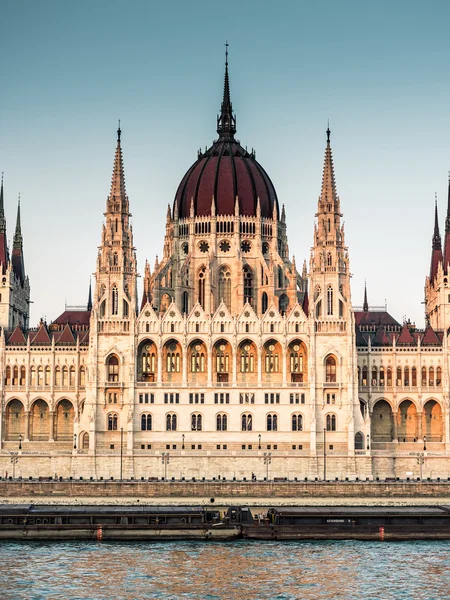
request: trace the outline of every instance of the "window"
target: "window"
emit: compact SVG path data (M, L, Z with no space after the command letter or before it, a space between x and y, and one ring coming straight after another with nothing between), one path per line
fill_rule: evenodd
M222 343L216 348L216 373L229 373L229 353L226 344Z
M152 429L152 415L150 414L142 414L141 419L141 430L144 431L151 431Z
M80 387L85 387L86 373L85 367L83 366L80 367L79 376L79 383Z
M118 418L117 414L113 413L112 413L108 415L108 431L116 431L118 428Z
M250 344L245 344L241 347L240 360L240 369L241 373L254 372L254 358L253 349Z
M189 396L189 403L193 404L193 403L197 404L199 403L204 404L204 393L190 393Z
M118 399L118 393L116 392L109 392L108 395L108 402L111 403L116 403L117 405Z
M280 394L278 393L265 393L265 403L268 404L272 404L276 403L279 404L280 400Z
M275 352L275 346L272 342L266 347L265 358L265 373L274 373L279 371L279 356L277 352Z
M336 415L332 414L327 414L326 417L326 430L329 431L336 431Z
M331 286L328 286L327 291L327 315L333 316L333 290Z
M277 415L275 414L268 414L266 419L267 423L267 431L277 431Z
M179 393L164 393L164 403L170 403L172 404L177 403L178 405L179 401Z
M254 393L240 393L240 404L254 404Z
M118 382L119 380L119 361L117 356L113 355L108 359L108 382Z
M376 366L372 367L372 386L377 386L378 382L378 374Z
M69 372L69 385L71 386L75 386L75 367L73 366L71 366Z
M268 297L266 292L263 292L261 299L262 313L263 314L265 314L268 308Z
M326 382L328 383L332 383L336 382L336 361L334 357L333 356L329 356L326 360ZM364 367L363 369L363 374L364 372ZM364 374L363 377L364 379Z
M150 379L151 374L154 374L156 370L156 353L154 345L145 342L143 346L142 346L140 359L142 374L144 380Z
M421 371L421 384L422 386L426 386L427 384L427 371L426 367L423 367Z
M383 366L380 366L379 373L379 385L382 387L384 387L385 383L385 371ZM414 374L414 371L413 372Z
M194 431L201 431L202 429L202 415L200 414L193 414L191 417L191 430Z
M305 394L303 393L291 393L290 396L290 403L293 404L305 404Z
M291 347L290 356L290 367L291 373L298 373L303 374L303 353L300 351L301 349L300 345L296 343Z
M429 386L434 386L434 369L435 368L431 367L429 369L429 383L428 381Z
M326 403L329 404L335 404L335 393L327 393L326 396Z
M227 415L225 414L218 414L216 418L216 427L217 431L227 431Z
M412 367L411 372L411 385L415 387L417 386L417 371L416 367Z
M191 372L196 373L205 372L205 355L204 350L201 344L195 344L191 351Z
M214 396L214 402L217 404L225 404L223 403L229 404L229 393L215 393Z
M154 394L152 393L142 393L144 394L139 394L139 403L146 403L146 404L150 403L154 403Z
M292 415L292 431L303 431L303 416L300 414L296 414Z
M241 420L241 427L242 431L252 431L252 415L250 414L243 414Z
M396 384L397 386L401 386L402 384L402 371L401 367L397 367L396 374Z
M244 304L248 302L251 306L253 303L253 274L251 269L247 265L243 268L244 288Z
M387 386L392 386L392 371L391 367L388 367L387 370Z
M199 270L198 275L198 301L200 305L201 305L204 310L205 306L205 291L206 273L206 269L207 268L203 267Z
M436 372L436 384L437 386L441 386L442 384L442 372L441 367L437 367Z
M178 350L177 344L173 342L169 344L167 353L166 362L166 368L168 373L175 372L180 372L180 354Z
M111 310L111 314L114 315L118 315L118 288L115 286L113 286L112 291Z
M220 270L219 275L219 303L223 301L229 310L231 310L231 273L228 267L223 266Z
M62 385L64 386L68 386L69 381L68 374L68 369L65 365L62 369Z
M55 386L59 387L60 385L61 387L61 370L59 366L58 365L55 369Z
M177 415L175 414L167 414L166 417L166 431L176 431L177 429Z
M279 299L279 308L280 314L284 315L286 312L288 308L289 304L289 300L287 295L286 294L282 294Z

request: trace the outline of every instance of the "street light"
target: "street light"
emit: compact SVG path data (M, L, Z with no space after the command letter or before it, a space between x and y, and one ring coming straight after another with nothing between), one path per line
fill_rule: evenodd
M424 453L427 450L426 445L427 436L425 434L423 437L423 444L424 442L423 448Z
M170 453L168 452L163 452L161 456L163 465L164 465L164 479L166 482L167 478L167 466L170 461Z
M75 432L73 437L74 445L73 447L75 451L77 448L77 435Z
M370 437L368 433L366 437L367 439L367 447L366 445L367 450L370 450Z
M19 438L19 450L23 449L22 448L22 436L20 433Z
M259 442L258 445L258 449L261 450L261 434L259 434L258 437Z
M184 451L185 447L185 434L182 434L182 448Z
M266 480L269 480L269 465L270 465L272 460L270 452L266 453L266 451L263 456L264 463L266 466Z

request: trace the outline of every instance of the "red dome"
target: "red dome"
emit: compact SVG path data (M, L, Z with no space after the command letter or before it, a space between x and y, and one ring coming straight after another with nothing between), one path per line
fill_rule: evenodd
M191 202L193 198L195 216L210 216L213 196L215 201L216 215L233 215L235 211L235 201L238 196L239 208L239 214L245 216L256 216L257 202L259 197L262 217L272 218L275 204L279 215L278 201L274 187L267 173L255 159L254 153L248 153L235 139L223 140L219 138L204 154L200 154L198 159L187 172L179 185L174 202L174 212L177 205L179 218L185 218L190 216Z

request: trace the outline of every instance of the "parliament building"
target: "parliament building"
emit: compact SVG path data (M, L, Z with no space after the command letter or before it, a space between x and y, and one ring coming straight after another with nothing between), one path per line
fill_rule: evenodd
M341 204L337 191L329 128L326 133L323 173L309 259L299 266L289 252L286 211L267 172L236 138L236 119L231 104L228 65L226 60L222 103L217 122L217 139L203 152L184 175L167 212L162 253L152 269L146 260L141 294L137 288L138 271L125 181L121 134L119 126L111 183L96 261L95 282L85 309L65 310L55 321L29 327L30 285L25 268L19 206L12 249L8 249L2 180L0 202L0 370L0 475L12 475L11 452L19 452L14 476L52 476L94 478L213 478L368 479L391 477L450 476L449 388L450 266L450 196L442 247L436 208L430 272L426 279L426 327L422 330L396 320L384 309L370 309L366 294L361 309L352 304L350 275L351 253L346 245ZM98 205L99 227L103 205Z

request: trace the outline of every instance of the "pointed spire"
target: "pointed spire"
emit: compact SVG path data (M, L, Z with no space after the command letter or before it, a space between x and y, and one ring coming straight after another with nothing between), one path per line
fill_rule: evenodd
M436 276L438 269L438 265L443 262L443 258L441 242L441 238L439 230L438 216L437 203L437 194L435 197L435 210L434 231L432 241L432 253L430 269L430 281L433 282ZM446 242L447 240L447 233L446 235Z
M121 136L120 119L119 121L117 132L117 143L114 162L110 195L110 199L115 198L124 201L126 200L126 193L125 182L121 144Z
M92 309L92 292L91 279L90 279L88 296L87 309L87 311L91 311Z
M321 195L320 200L323 202L334 202L337 198L334 170L330 140L331 131L330 131L329 122L326 133L327 135L327 142L326 146L324 164L322 184Z
M363 311L364 312L368 312L369 308L367 298L367 288L366 281L365 279L364 292Z
M221 106L221 113L217 120L217 131L220 140L233 140L236 132L236 118L232 111L232 105L230 97L230 90L228 68L228 42L226 42L225 65L224 87L223 94L223 98Z
M3 180L3 171L1 177L0 198L0 233L6 233L6 221L4 211L4 201Z
M444 271L447 275L448 271L448 266L450 262L450 173L449 171L448 192L448 197L447 214L445 222L445 231L444 250L443 263Z
M16 227L14 236L13 240L12 261L13 270L16 275L20 280L22 285L23 285L25 278L25 273L23 255L23 238L21 230L20 196L19 194L17 214Z
M3 171L1 178L0 197L0 260L1 268L4 275L9 261L8 258L7 240L6 227L6 221L4 211L4 200L3 177Z

